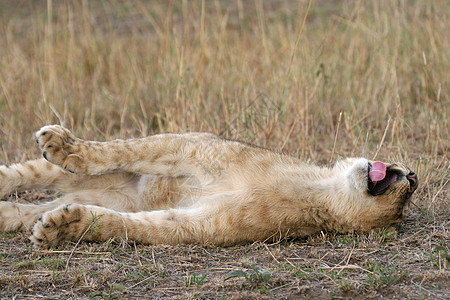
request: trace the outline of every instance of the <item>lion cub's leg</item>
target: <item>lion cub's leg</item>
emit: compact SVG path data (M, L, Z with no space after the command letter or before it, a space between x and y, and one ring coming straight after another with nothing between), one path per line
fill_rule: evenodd
M0 166L0 198L1 198L17 191L35 188L46 188L57 182L59 178L64 177L64 172L59 168L43 159L38 159L19 164L14 164L10 166Z
M198 222L188 209L179 209L133 213L122 213L102 207L72 204L62 206L46 213L39 219L33 228L30 240L34 243L35 247L46 248L58 245L65 241L76 241L81 238L88 241L103 241L115 237L120 237L148 244L173 244L200 241L201 233Z
M109 190L114 186L118 191L128 187L136 189L140 179L140 175L124 172L94 176L78 174L74 174L62 171L59 167L43 159L32 160L22 163L14 164L10 166L0 166L0 198L4 197L15 192L30 189L44 189L53 190L66 193L87 190Z
M0 232L18 231L27 230L31 229L33 225L39 217L40 215L49 210L54 209L58 205L44 205L22 204L9 202L5 201L0 201Z
M204 161L203 154L219 149L219 153L212 154L219 155L219 159L214 160L215 165L219 164L221 158L225 157L228 159L223 163L227 163L231 155L235 155L234 149L228 149L222 144L218 144L217 148L212 149L211 144L221 142L221 140L210 134L199 134L179 135L171 134L152 136L146 138L125 140L117 140L106 142L85 141L75 137L70 131L63 127L56 125L51 125L42 127L36 134L39 146L45 158L52 163L57 165L66 170L74 173L95 175L121 171L162 176L176 177L181 176L196 176L200 178L208 176L207 171L198 161Z
M37 204L30 204L16 203L5 201L0 201L0 232L16 231L21 230L30 230L41 215L47 212L55 209L63 205L75 203L80 204L101 206L110 208L117 211L128 212L139 211L140 205L137 200L137 192L129 191L129 193L121 193L113 191L98 191L93 190L89 191L82 191L68 194L49 202Z
M81 238L87 241L104 241L115 237L119 237L147 244L168 244L172 245L190 243L210 243L220 245L226 245L245 240L243 236L254 233L241 232L227 220L226 213L221 214L222 209L212 206L208 206L162 210L157 211L132 213L123 213L100 207L74 204L60 207L44 214L33 228L31 239L35 246L44 248L58 245L67 240L77 241Z
M88 204L108 207L120 211L139 211L142 205L139 200L138 193L138 184L141 177L139 175L125 172L95 176L75 174L71 174L63 171L58 167L43 159L39 159L9 166L0 166L0 197L22 190L37 188L49 189L65 193L69 193L53 201L37 204L25 204L6 201L0 201L0 232L31 229L36 220L44 213L65 204L72 203Z

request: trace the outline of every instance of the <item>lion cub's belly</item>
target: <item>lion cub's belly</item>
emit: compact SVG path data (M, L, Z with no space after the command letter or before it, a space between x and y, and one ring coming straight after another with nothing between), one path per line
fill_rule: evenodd
M182 177L176 177L178 178L159 176L143 175L139 182L138 189L139 197L143 210L159 210L178 207L187 207L193 205L202 193L202 188L199 181L194 178Z

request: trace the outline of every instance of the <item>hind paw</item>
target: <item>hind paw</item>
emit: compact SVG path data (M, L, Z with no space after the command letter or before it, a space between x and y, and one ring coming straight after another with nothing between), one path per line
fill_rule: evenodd
M30 239L33 243L35 248L46 248L58 246L58 245L67 240L78 240L89 225L85 217L86 211L86 206L75 204L68 204L43 214L34 225Z
M67 129L58 125L49 125L41 128L36 134L37 142L42 152L45 159L54 164L59 166L65 170L74 173L86 173L86 169L87 169L84 157L81 153L81 148L82 140L77 138Z

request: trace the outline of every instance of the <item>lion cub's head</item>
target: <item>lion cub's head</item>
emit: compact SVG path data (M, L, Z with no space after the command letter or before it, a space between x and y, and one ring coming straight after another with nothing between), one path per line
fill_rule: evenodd
M361 199L358 204L359 208L356 213L355 220L357 226L363 230L367 230L373 228L382 228L400 222L409 207L411 197L418 185L418 178L416 174L403 164L399 163L386 163L369 161L365 159L355 159L347 162L352 165L347 171L346 177L348 185L352 189L351 193L357 198Z

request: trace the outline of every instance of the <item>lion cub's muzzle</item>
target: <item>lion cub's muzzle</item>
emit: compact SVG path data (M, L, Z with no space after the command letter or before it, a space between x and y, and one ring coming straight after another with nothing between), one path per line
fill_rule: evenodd
M383 179L377 182L372 182L369 175L368 182L368 191L371 195L376 196L384 194L390 187L392 185L400 181L405 178L406 178L409 183L409 189L407 193L407 199L411 196L417 188L418 184L418 178L417 174L411 171L409 173L405 169L391 166L386 168L385 175ZM373 164L369 163L368 172L370 172Z

